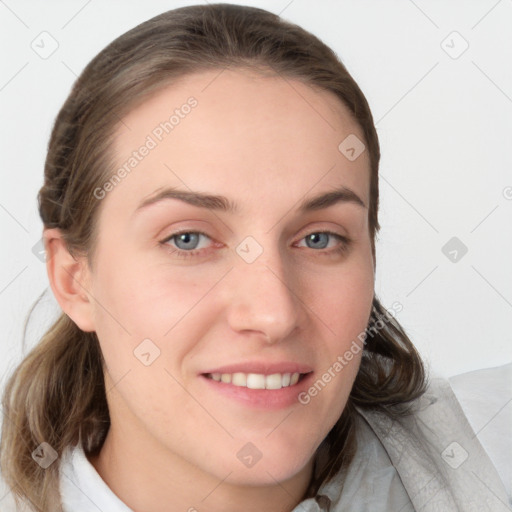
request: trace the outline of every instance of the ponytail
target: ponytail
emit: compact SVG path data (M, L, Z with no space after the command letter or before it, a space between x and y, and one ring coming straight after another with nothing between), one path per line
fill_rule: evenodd
M98 453L108 430L110 422L104 384L102 356L96 334L81 331L67 315L62 314L46 333L38 345L31 350L7 381L2 400L3 412L2 435L0 445L0 468L5 482L11 489L18 508L21 498L30 502L36 512L62 511L59 488L59 467L60 457L67 446L83 442L86 453ZM58 458L52 462L55 453Z

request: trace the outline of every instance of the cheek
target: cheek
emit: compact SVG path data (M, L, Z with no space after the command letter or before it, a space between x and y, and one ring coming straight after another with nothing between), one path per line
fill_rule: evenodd
M184 411L190 406L175 379L181 382L180 365L191 344L198 339L200 326L187 320L193 316L193 307L198 301L197 296L201 291L170 272L154 269L130 258L124 258L113 265L106 261L99 263L94 285L96 331L107 368L107 388L111 391L110 400L116 404L129 404L130 414L135 414L142 423L151 418L150 423L160 425L164 436L169 434L178 439L182 432L170 420L172 411L178 408Z
M186 282L175 272L170 272L164 268L152 266L145 262L135 258L121 257L115 259L115 264L107 261L99 262L95 282L94 293L97 300L96 310L101 325L119 324L123 327L122 332L133 337L161 337L168 331L179 316L188 305L189 309L194 296L195 287L191 282Z
M346 398L358 371L364 345L364 336L372 309L374 294L373 264L371 258L362 258L338 270L321 293L317 290L319 298L315 310L319 312L322 322L329 326L329 330L325 340L328 359L325 363L325 370L328 374L322 374L322 382L329 382L333 396Z
M115 266L108 261L99 262L93 290L95 300L95 326L104 357L113 379L119 379L130 370L134 376L144 367L142 354L150 353L149 359L154 361L147 369L152 371L140 376L147 381L147 374L155 374L156 369L169 380L164 368L175 374L181 371L179 367L188 353L198 341L202 339L215 320L214 305L207 299L208 292L219 279L219 272L188 271L159 264L154 266L132 258L115 259Z
M355 260L346 265L341 265L330 274L317 281L313 279L308 287L308 295L312 308L316 312L323 323L328 326L330 335L326 338L334 342L334 347L341 350L345 344L355 337L366 328L371 311L374 294L374 283L373 264L371 258L366 257Z
M346 403L359 368L364 345L362 340L371 314L374 291L373 261L371 257L371 247L363 257L355 258L334 270L331 275L318 279L313 279L307 287L311 308L316 313L315 330L324 332L324 355L322 366L307 392L300 400L303 405L311 411L313 416L319 418L319 429L330 429L340 416Z

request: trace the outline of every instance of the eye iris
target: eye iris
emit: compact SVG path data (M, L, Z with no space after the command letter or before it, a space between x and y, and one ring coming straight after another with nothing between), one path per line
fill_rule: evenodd
M185 244L190 243L190 239L192 239L197 245L197 243L199 239L199 235L194 233L181 233L183 234L176 235L176 245L177 245L179 249L193 249L196 247L180 247L180 242L185 242Z
M325 248L327 245L327 237L330 236L326 233L312 233L307 237L308 245L309 247L309 241L311 241L314 243L316 243L317 242L319 237L323 236L325 239L325 245L319 248ZM315 246L312 247L317 248L319 247L314 245Z
M174 235L172 238L175 240L176 247L180 250L194 250L198 242L201 235L200 233L192 232L185 232ZM307 246L311 248L324 249L327 247L329 238L332 234L325 232L315 232L305 237ZM193 247L189 246L192 242ZM185 243L185 246L181 245Z

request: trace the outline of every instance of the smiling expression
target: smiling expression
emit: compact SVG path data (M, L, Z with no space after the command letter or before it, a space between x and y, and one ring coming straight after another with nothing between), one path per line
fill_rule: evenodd
M93 322L107 366L106 379L113 436L124 430L124 443L139 447L150 458L156 450L217 477L240 483L269 483L290 478L305 466L342 412L360 364L360 353L305 406L296 397L322 375L367 327L374 291L374 267L368 225L369 185L369 160L366 150L352 162L337 148L351 133L363 140L361 130L344 105L331 93L314 89L296 80L260 76L240 70L196 72L163 90L131 111L117 128L114 146L117 164L121 167L151 137L154 144L117 185L102 197L94 269L88 279ZM168 132L156 129L192 96L198 101ZM252 468L246 467L236 456L244 446L255 446L262 457Z

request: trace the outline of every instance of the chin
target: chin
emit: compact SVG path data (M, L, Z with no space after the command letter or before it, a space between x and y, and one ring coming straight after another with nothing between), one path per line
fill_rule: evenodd
M294 454L286 453L276 450L265 455L262 452L260 460L247 461L247 466L238 459L235 466L231 463L226 466L226 471L233 471L226 481L236 485L253 486L259 486L274 485L278 482L284 482L293 478L300 472L304 470L313 457L314 453L309 452L300 454L297 449Z

